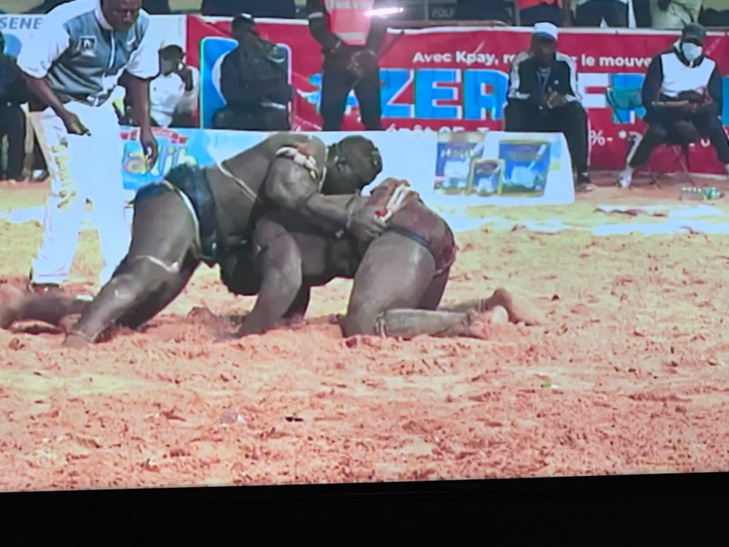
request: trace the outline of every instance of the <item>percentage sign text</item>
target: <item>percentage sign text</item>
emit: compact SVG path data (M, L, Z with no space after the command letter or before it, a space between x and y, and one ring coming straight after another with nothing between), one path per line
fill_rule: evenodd
M595 145L604 146L606 143L606 138L603 134L603 131L590 130L589 139L591 145Z

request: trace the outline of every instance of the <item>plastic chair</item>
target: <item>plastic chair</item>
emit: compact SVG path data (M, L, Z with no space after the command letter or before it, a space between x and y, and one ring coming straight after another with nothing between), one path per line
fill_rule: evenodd
M630 113L643 108L640 88L631 88L623 89L607 88L606 93L606 101L614 112ZM670 138L658 147L669 148L673 153L678 164L684 176L692 186L696 186L690 171L690 159L689 152L691 143ZM661 172L657 172L641 165L634 172L646 172L651 179L651 183L658 185L658 180L672 173L671 169ZM626 132L625 142L627 147L626 160L640 143L641 137L632 132Z

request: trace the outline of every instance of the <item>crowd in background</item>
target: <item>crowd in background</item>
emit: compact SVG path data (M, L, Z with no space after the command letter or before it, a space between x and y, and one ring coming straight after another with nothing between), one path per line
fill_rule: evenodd
M513 24L513 17L535 29L529 52L518 54L511 68L505 131L531 131L564 132L572 156L576 185L589 190L587 116L577 92L577 75L570 59L556 50L558 28L572 23L572 15L559 0L515 0L517 11L510 13L504 0L459 0L454 6L463 19L496 20ZM729 174L729 149L719 117L721 113L721 76L714 61L705 57L702 50L706 30L695 23L702 0L645 0L651 21L660 20L662 28L682 29L681 48L656 56L648 70L648 79L656 89L643 88L642 105L652 112L654 103L672 103L652 122L653 132L637 151L641 163L653 148L672 135L679 141L693 142L702 135L710 138ZM297 9L294 0L202 0L201 10L204 15L232 16L230 34L238 44L221 63L219 88L225 104L213 114L212 129L259 131L290 131L290 114L295 91L290 84L286 52L257 33L257 17L289 17ZM382 107L380 93L379 50L392 19L358 13L347 3L331 3L324 0L306 0L304 11L312 36L322 48L322 77L319 107L323 131L340 131L348 94L355 93L364 130L381 130ZM160 71L150 84L151 126L180 128L197 126L200 70L186 64L183 43L164 42L159 49ZM7 153L7 167L0 170L0 178L22 180L19 141L27 140L20 107L27 99L27 91L11 59L0 53L0 137L12 141ZM586 25L623 27L629 24L629 0L576 0L575 22ZM133 106L121 80L113 100L120 124L133 125ZM143 0L143 8L152 14L170 13L170 0ZM631 152L631 163L620 184L627 187L636 161ZM34 171L44 164L36 143ZM64 4L65 0L45 0L45 9ZM665 83L676 81L677 87L665 94ZM637 19L638 7L643 0L633 0ZM715 11L717 17L727 10Z
M537 21L548 21L559 27L568 26L591 27L605 26L618 28L631 26L631 15L629 11L629 0L431 0L428 13L424 0L394 0L387 4L401 6L404 10L396 19L412 21L494 21L509 25L533 26ZM631 0L635 26L639 28L680 29L686 24L696 22L708 27L718 27L729 26L729 0ZM151 14L198 13L207 16L232 16L242 13L248 13L257 18L306 18L305 3L301 0L143 0L144 9ZM68 0L0 0L0 12L17 13L21 11L17 6L28 3L23 13L44 13Z

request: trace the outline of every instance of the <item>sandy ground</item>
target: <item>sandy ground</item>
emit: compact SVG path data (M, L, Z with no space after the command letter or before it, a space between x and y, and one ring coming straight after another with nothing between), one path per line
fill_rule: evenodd
M217 281L217 271L202 266L183 295L141 333L121 332L111 341L80 352L62 349L59 333L39 325L23 325L0 336L0 490L107 488L283 483L538 477L724 470L729 459L729 341L724 316L729 289L723 281L729 263L728 235L695 235L594 237L588 233L537 234L526 230L501 231L480 229L457 236L461 250L444 303L485 296L501 285L537 306L550 323L539 327L505 326L489 340L420 338L409 342L374 337L344 341L328 317L344 310L350 282L339 281L315 291L307 325L224 344L211 344L211 333L185 319L192 307L207 306L216 313L239 313L251 308L252 299L231 297ZM582 225L628 220L594 212L596 203L675 203L676 187L632 189L601 188L568 207L504 209L487 208L481 213L521 220L555 217ZM22 284L41 233L35 224L12 225L0 222L0 241L7 256L0 264L1 281ZM95 233L85 230L73 272L75 288L89 290L100 264ZM2 186L0 209L42 204L45 186Z

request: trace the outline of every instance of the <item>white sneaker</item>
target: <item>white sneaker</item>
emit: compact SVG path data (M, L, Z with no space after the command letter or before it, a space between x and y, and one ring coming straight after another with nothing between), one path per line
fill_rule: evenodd
M620 175L616 184L622 188L629 188L631 185L632 173L624 171Z

